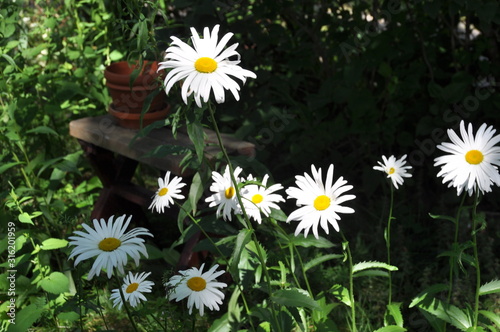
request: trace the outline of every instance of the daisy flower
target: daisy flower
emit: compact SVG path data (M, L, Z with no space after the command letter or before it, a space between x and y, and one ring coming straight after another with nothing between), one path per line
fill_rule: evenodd
M273 193L284 188L281 184L274 184L267 188L267 183L269 176L266 174L263 178L261 185L253 184L249 184L244 187L246 191L243 197L243 203L248 216L252 218L261 224L262 220L261 213L268 217L271 212L271 208L279 210L280 208L276 203L285 201L281 195ZM250 174L246 181L253 181L256 180Z
M76 236L69 237L71 245L76 246L72 250L68 260L76 256L75 266L82 261L96 256L96 258L88 275L88 280L92 279L94 275L99 276L101 269L106 269L108 278L112 277L114 267L118 268L120 273L124 274L123 266L126 265L129 256L134 259L136 265L138 265L141 252L146 258L148 255L144 243L144 239L137 237L141 235L154 236L145 228L141 227L133 229L126 233L125 232L131 220L132 215L124 222L126 215L114 219L114 215L110 217L107 223L104 219L93 219L94 228L82 223L82 225L86 232L80 231L75 231Z
M329 233L328 222L332 225L337 232L340 230L337 221L341 219L337 213L355 213L352 208L341 206L342 203L355 198L355 195L341 195L352 188L351 184L346 186L347 182L341 176L332 186L334 166L330 164L327 174L326 182L324 185L322 180L321 167L317 171L314 165L311 165L312 177L306 173L302 176L296 176L296 185L299 187L290 187L286 191L289 197L297 200L296 204L301 207L294 211L288 216L287 221L298 220L300 222L295 231L296 237L303 229L306 238L311 228L315 237L319 239L318 232L318 226L320 225L328 235Z
M159 188L153 197L153 201L149 207L149 209L155 209L159 213L163 213L165 208L169 208L170 204L174 204L173 199L184 199L184 196L180 194L180 189L187 184L182 182L182 178L175 175L170 182L170 171L167 171L164 179L158 177L158 184Z
M195 267L184 271L179 271L180 275L172 276L165 286L173 288L168 296L170 301L171 300L175 299L177 302L187 297L188 298L187 305L190 314L192 313L193 305L198 309L201 316L204 314L204 306L207 306L211 310L219 310L219 306L222 302L225 296L219 289L220 288L228 287L226 283L218 282L215 280L226 271L221 271L215 272L219 265L215 265L208 271L203 273L204 264L202 264L199 270Z
M234 170L234 176L237 182L236 185L233 184L230 173L229 166L226 167L223 175L215 171L212 172L212 179L214 181L210 187L210 191L214 193L204 201L208 202L210 207L218 206L216 214L218 218L222 215L225 221L227 219L231 222L231 212L237 213L241 213L241 209L238 203L236 192L238 185L243 179L237 178L243 169L237 166Z
M392 179L392 183L396 189L398 189L398 185L402 185L404 181L403 177L410 177L413 175L406 173L408 169L413 168L410 166L406 166L406 160L407 155L405 154L398 161L392 154L388 159L384 155L382 156L383 162L378 161L379 166L374 166L373 169L381 171L386 173L388 178Z
M223 103L225 99L225 90L230 90L235 98L239 101L239 85L232 77L236 78L245 83L247 77L256 78L254 73L239 66L241 56L235 50L239 44L235 43L224 49L229 40L234 34L226 33L219 42L218 40L219 25L216 25L210 34L209 28L205 26L202 39L195 29L191 28L193 48L176 37L170 37L173 41L170 47L166 49L165 61L160 63L158 70L172 69L165 77L165 90L167 94L176 82L183 80L181 92L183 100L187 105L187 97L193 93L197 106L201 108L201 98L206 104L212 90L217 103Z
M457 187L457 195L460 195L464 189L471 195L475 191L479 189L482 193L491 191L491 185L495 184L500 187L500 176L497 166L500 166L500 147L494 145L500 142L500 135L493 136L496 131L492 126L482 125L474 136L472 124L469 123L467 131L463 120L460 124L460 138L453 129L448 129L448 135L452 143L444 142L436 147L449 154L435 158L434 166L441 166L441 169L437 176L443 176L443 183L449 182L449 186Z
M122 290L125 300L125 301L129 302L132 307L136 307L141 301L147 301L146 297L141 293L151 293L152 289L151 288L154 284L154 282L144 280L152 273L150 272L143 272L140 274L138 273L134 275L130 272L123 280ZM119 289L113 289L112 294L110 298L113 302L113 307L118 306L118 309L121 309L123 302L120 293Z

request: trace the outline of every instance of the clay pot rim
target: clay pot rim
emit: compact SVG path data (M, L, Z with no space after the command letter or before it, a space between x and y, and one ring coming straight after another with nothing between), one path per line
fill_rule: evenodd
M113 104L110 104L108 108L108 112L112 115L120 119L127 120L135 120L139 121L142 113L135 113L125 112L119 111L115 109ZM170 111L171 106L167 103L164 107L156 111L151 112L149 111L145 113L144 112L143 121L156 118L160 118L168 114Z
M114 62L105 68L104 73L104 77L106 78L107 84L130 85L130 76L133 71L138 67L138 63L130 63L127 61L117 61L119 62ZM134 86L154 83L158 77L160 77L164 74L161 72L157 72L159 65L159 61L152 61L145 60L143 63L143 67L141 72L133 83Z

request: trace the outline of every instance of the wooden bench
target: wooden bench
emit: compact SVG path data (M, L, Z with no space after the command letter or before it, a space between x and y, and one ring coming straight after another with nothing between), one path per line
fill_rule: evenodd
M77 139L96 174L102 183L103 187L91 213L91 219L108 218L112 215L125 213L134 215L134 221L141 224L148 221L143 210L148 208L155 192L132 183L132 179L139 163L144 163L164 172L169 171L175 175L184 177L185 182L189 182L190 171L183 172L180 165L183 155L169 155L162 158L144 157L151 151L163 145L172 145L186 147L194 146L186 133L179 132L174 139L170 128L153 129L147 136L134 139L140 130L121 128L112 116L108 115L94 117L89 117L71 121L69 125L70 135ZM177 266L178 270L194 266L199 266L201 261L205 259L206 252L194 252L193 249L201 238L201 232L198 231L190 237L183 247ZM223 144L229 154L247 156L253 158L255 154L255 146L251 143L239 140L230 135L222 134ZM205 129L205 156L210 160L221 151L214 131ZM167 210L167 215L179 211L174 208Z
M131 183L138 163L144 163L164 172L169 171L175 175L182 176L189 176L189 172L183 172L179 164L183 157L182 155L171 155L161 158L144 157L151 151L163 145L173 145L185 147L192 147L193 145L186 133L179 132L175 139L171 133L171 129L166 127L152 130L147 136L138 138L131 144L131 142L140 130L128 129L118 126L117 122L111 115L94 116L71 121L69 125L69 134L77 139L96 174L102 183L103 188L91 214L91 218L107 218L113 214L127 212L137 214L143 217L143 209L150 205L155 192ZM222 136L224 146L229 154L233 154L251 157L255 156L255 146L251 143L239 140L230 135L224 134ZM206 129L205 155L210 161L220 150L215 132Z

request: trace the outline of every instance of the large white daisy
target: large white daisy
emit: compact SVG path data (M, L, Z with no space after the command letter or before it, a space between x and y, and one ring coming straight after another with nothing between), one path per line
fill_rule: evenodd
M195 29L191 28L193 48L176 37L170 37L173 41L170 47L166 49L165 61L160 63L158 70L173 69L165 76L165 90L167 94L176 82L183 80L181 92L183 100L187 105L187 97L193 93L197 106L201 108L201 98L206 104L212 90L217 103L223 103L225 99L225 90L230 90L235 98L239 101L239 85L232 77L238 78L244 84L247 77L256 78L254 73L239 66L241 56L235 50L239 44L234 44L224 49L229 40L234 34L226 33L219 42L218 40L219 25L216 25L210 34L209 28L205 26L202 39Z
M167 171L164 179L158 177L158 184L159 188L153 197L153 201L149 207L149 209L155 209L159 213L163 213L165 208L169 208L170 204L174 204L173 199L184 199L184 196L180 194L181 190L179 190L187 184L182 182L182 178L175 175L171 181L170 178L170 171Z
M328 222L332 225L337 232L340 230L337 221L341 219L337 213L355 213L352 208L341 206L342 203L355 198L355 195L341 195L352 188L351 184L346 186L347 182L341 176L333 185L333 175L334 167L331 163L327 172L326 182L324 185L322 180L321 167L317 171L314 165L311 165L312 177L306 173L302 176L296 176L296 183L297 187L290 187L286 191L289 197L297 200L296 204L301 207L294 211L288 216L287 221L298 220L300 222L295 231L296 236L303 230L306 238L311 228L315 237L318 238L318 224L322 227L327 234L329 234Z
M232 181L229 166L226 167L223 175L215 171L212 172L212 178L213 182L210 187L210 191L214 193L205 200L209 205L209 207L213 207L217 206L217 210L216 214L218 219L222 215L225 221L227 219L231 222L231 212L237 214L241 213L241 208L238 203L236 192L238 185L242 180L239 176L243 168L236 167L233 174L237 182L235 185ZM239 193L244 194L244 190Z
M207 306L211 310L219 310L219 306L226 295L219 290L221 288L227 287L227 283L217 282L216 279L226 271L220 271L216 272L218 265L214 265L211 269L204 273L203 272L204 264L202 264L199 270L195 267L179 272L180 275L176 275L170 278L165 286L173 288L168 295L169 300L175 299L177 302L187 297L188 298L187 305L190 314L192 313L193 305L198 309L201 316L204 314L204 306Z
M123 280L122 290L124 297L125 301L129 302L132 307L136 307L141 301L147 301L146 297L141 293L151 293L154 282L145 280L152 272L145 272L133 274L134 273L130 272ZM123 302L119 289L113 289L110 298L113 302L113 307L118 306L118 309L121 309Z
M378 161L379 166L374 166L373 169L381 171L386 173L388 178L390 178L395 188L398 189L398 185L402 185L404 181L403 177L411 177L412 175L406 172L413 167L409 166L406 166L406 160L407 155L405 153L398 161L392 154L388 159L384 155L382 156L383 162Z
M104 219L93 219L94 228L82 223L82 225L86 232L80 231L75 231L76 236L71 236L69 244L75 246L70 254L69 259L77 256L75 262L75 266L82 261L96 256L96 258L88 275L88 280L92 279L94 275L99 276L101 269L106 269L108 278L112 277L114 267L118 268L120 273L124 274L123 266L127 264L128 256L134 259L135 264L138 265L141 253L146 257L148 256L144 241L139 235L154 236L145 228L141 227L133 229L126 233L125 232L133 216L129 216L124 224L126 214L113 220L114 216L110 217L107 223Z
M457 187L457 195L460 195L464 189L471 195L478 189L483 193L491 191L491 185L495 184L500 187L500 176L497 166L500 166L500 147L494 145L500 142L500 135L493 136L496 131L492 126L482 125L474 136L472 124L470 122L466 131L464 121L461 121L460 126L461 139L452 129L448 129L448 135L452 143L444 142L436 147L449 154L435 158L435 162L434 166L441 166L441 169L437 176L443 176L443 183L449 182L449 186Z
M249 184L244 187L246 191L243 197L243 202L246 213L260 224L262 221L261 213L268 217L271 212L271 208L278 210L281 208L276 203L285 201L283 197L275 192L284 188L281 184L274 184L267 188L267 182L270 176L266 174L263 178L261 185L255 184ZM248 175L247 181L255 181L252 175Z

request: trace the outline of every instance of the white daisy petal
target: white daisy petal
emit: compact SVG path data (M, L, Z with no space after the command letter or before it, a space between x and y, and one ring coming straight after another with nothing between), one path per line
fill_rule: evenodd
M298 235L303 229L305 238L311 229L314 236L319 239L318 228L319 225L328 235L329 231L328 224L332 225L336 231L340 231L336 220L341 218L335 212L348 213L354 213L353 209L341 206L340 204L346 201L354 199L355 195L341 195L352 188L342 177L333 183L333 175L334 169L333 164L329 166L326 177L326 182L323 184L321 168L317 169L311 164L311 169L312 177L306 173L302 176L296 176L296 183L297 187L291 187L286 190L289 198L295 198L299 207L288 216L287 223L293 220L299 221L294 235Z
M147 257L147 252L144 243L144 239L137 237L141 235L154 236L145 228L140 227L133 229L127 233L125 232L131 220L131 216L124 222L126 216L124 215L114 220L114 216L109 217L107 224L104 219L99 220L93 219L94 229L84 223L82 226L88 232L75 231L76 236L69 237L70 240L69 245L75 246L70 254L69 259L76 257L75 261L75 265L84 260L94 257L96 258L88 275L88 280L92 279L94 275L99 276L100 272L103 268L107 270L107 275L110 279L116 267L123 274L123 266L127 263L128 257L133 258L137 266L141 253Z
M184 196L180 194L181 188L187 184L183 183L181 178L177 176L170 180L170 171L167 172L164 178L165 179L159 178L158 181L159 188L153 197L153 200L149 207L149 209L155 210L159 213L163 213L165 208L169 208L170 206L174 204L173 198L178 199L184 199Z
M268 217L271 212L271 208L276 209L280 209L276 203L285 201L281 195L273 193L284 188L279 184L275 184L268 187L266 186L269 176L267 173L262 180L261 185L255 184L249 184L244 186L245 190L243 197L243 203L245 210L249 217L261 224L262 220L262 215ZM256 181L252 175L248 175L247 181Z
M231 221L232 212L239 215L241 212L241 208L238 203L236 192L236 189L241 181L242 180L238 178L243 168L237 167L234 170L234 177L238 183L233 184L230 174L229 167L227 165L223 174L223 175L215 171L212 172L212 178L213 182L209 189L213 194L204 200L209 203L209 207L217 207L217 211L216 214L218 218L222 215L223 219ZM239 193L243 194L245 191Z
M404 181L402 177L411 177L412 175L406 172L413 167L409 166L406 166L406 160L407 155L403 155L400 159L396 159L396 157L392 155L387 159L383 154L382 158L383 162L378 161L379 166L374 166L373 169L387 173L387 178L390 178L395 189L398 189L398 185L402 185Z
M500 147L494 145L500 142L500 135L493 136L496 131L493 127L482 124L474 137L473 127L470 122L466 129L464 121L460 121L460 137L451 129L448 130L448 135L452 143L444 142L436 147L449 154L435 158L434 166L442 166L437 176L443 176L443 183L449 182L448 186L457 188L457 195L460 195L464 189L471 195L478 190L482 193L490 192L492 183L500 187L500 176L497 166L500 165Z
M181 95L184 103L188 103L187 99L193 91L195 100L198 107L202 108L202 102L207 103L212 92L217 103L223 103L225 99L224 90L230 90L236 100L239 100L239 85L231 76L241 80L244 85L247 77L256 78L256 74L238 66L240 56L236 51L237 43L225 48L233 34L228 32L218 42L219 25L215 25L211 33L207 26L203 31L203 38L200 37L195 29L191 28L193 48L176 37L171 37L173 41L170 47L166 49L165 61L160 63L159 70L172 69L165 77L165 90L167 94L175 83L184 80L181 90ZM235 61L228 59L235 56L239 59Z
M167 287L172 288L168 296L169 300L174 300L177 302L187 297L187 306L191 315L193 306L197 309L202 317L204 314L204 307L206 306L211 310L219 310L219 306L226 295L218 289L227 287L227 283L217 282L215 279L226 271L220 271L216 272L218 265L214 265L211 269L203 274L204 263L199 269L195 267L188 270L179 271L180 276L178 275L171 277L165 285Z
M130 272L123 280L122 291L124 295L125 300L130 303L131 307L135 307L142 301L147 301L146 297L141 293L151 293L154 282L144 280L152 273L145 273L145 272L133 274ZM113 289L112 294L110 298L113 302L113 307L118 306L118 309L121 309L123 302L119 289Z

